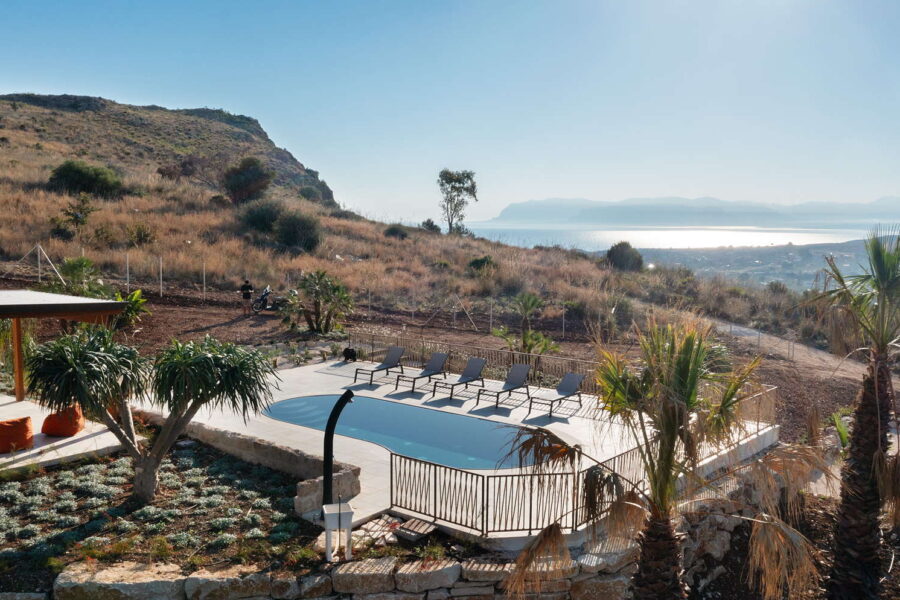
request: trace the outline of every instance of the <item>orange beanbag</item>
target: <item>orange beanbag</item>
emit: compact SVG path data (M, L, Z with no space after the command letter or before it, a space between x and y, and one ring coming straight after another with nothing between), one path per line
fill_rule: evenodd
M34 440L32 422L30 417L22 417L15 419L0 421L0 453L7 453L20 450L32 448Z
M75 435L85 427L85 419L82 411L78 403L71 406L57 413L52 413L45 418L41 430L45 435L59 437L70 437Z

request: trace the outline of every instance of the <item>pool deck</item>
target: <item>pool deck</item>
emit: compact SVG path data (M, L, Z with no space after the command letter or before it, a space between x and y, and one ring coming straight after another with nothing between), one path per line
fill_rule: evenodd
M596 397L584 395L581 408L575 398L556 405L552 420L548 415L548 405L535 403L533 412L528 415L528 401L524 393L514 393L511 398L501 398L499 408L495 408L493 398L485 398L476 406L477 387L458 388L452 401L446 391L439 391L432 399L430 387L420 383L415 393L410 393L408 384L394 391L394 375L377 377L373 386L366 380L353 384L355 369L372 365L364 362L350 363L327 361L304 366L281 369L277 372L281 380L273 394L273 402L306 395L338 394L349 388L356 394L419 407L486 419L505 424L546 427L570 443L581 444L586 453L601 461L629 449L622 427L594 419ZM354 523L363 522L386 511L390 506L390 451L382 445L336 434L334 444L335 460L361 467L360 480L362 492L349 502L354 510ZM253 416L245 423L240 414L221 411L201 410L194 420L217 428L244 434L320 456L323 454L324 433L319 430L277 420L264 415ZM533 388L532 395L536 397L553 397L553 391ZM486 380L486 387L498 389L502 382ZM407 371L415 373L419 370L408 366ZM352 403L344 411L353 410Z
M34 434L34 446L30 449L0 455L0 474L10 470L25 468L42 468L62 463L111 454L122 449L121 443L104 425L88 420L83 430L74 436L64 438L47 436L40 432L44 420L50 411L28 400L17 402L14 397L0 394L0 421L27 416L31 417Z

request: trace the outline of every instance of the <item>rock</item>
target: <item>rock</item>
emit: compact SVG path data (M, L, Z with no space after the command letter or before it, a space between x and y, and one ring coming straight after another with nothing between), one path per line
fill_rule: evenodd
M465 561L462 565L462 577L469 581L482 582L498 582L503 580L513 571L513 564L490 558L474 558Z
M713 581L727 571L725 567L720 564L713 569L707 577L701 579L698 584L697 589L699 591L701 591L709 585Z
M393 572L397 562L396 557L386 557L377 559L367 559L356 562L346 563L335 567L332 572L332 584L333 590L340 593L361 594L373 594L381 592L389 592L394 590L394 579Z
M394 575L397 589L406 592L423 592L428 590L452 586L460 578L461 566L457 561L449 559L441 559L439 560L420 560L402 565Z
M573 584L570 593L571 600L623 600L627 596L630 584L630 578L620 575L608 576L596 577L579 581Z
M527 579L555 579L570 578L577 574L579 570L578 564L573 560L570 559L565 561L558 561L544 560L537 562L527 571Z
M426 600L446 600L450 597L450 593L448 589L437 589L433 590L429 590L426 595Z
M301 597L301 587L296 577L284 576L272 576L271 589L270 593L272 598L276 600L295 600ZM329 593L330 591L330 583L329 585Z
M569 591L571 587L571 581L568 579L559 579L561 580L543 581L540 585L540 592L543 594Z
M273 587L269 574L257 573L255 567L251 565L239 565L213 570L203 569L192 574L185 580L184 589L187 600L224 600L247 599L259 596L269 596Z
M412 593L396 592L387 592L385 593L380 593L365 595L354 595L352 600L424 600L424 593L420 593L416 594Z
M705 542L702 549L716 561L721 561L730 548L731 542L731 536L727 531L717 530L709 541Z
M332 581L330 576L323 574L317 574L300 578L299 584L300 586L300 597L306 599L327 596L332 593Z
M494 586L467 586L465 587L455 587L450 589L450 595L453 597L467 597L476 596L493 595L494 591Z
M129 600L181 600L184 596L185 577L181 573L180 566L172 564L147 564L131 562L116 563L104 568L98 569L84 562L77 562L68 566L54 581L53 594L55 600L119 600L125 598Z

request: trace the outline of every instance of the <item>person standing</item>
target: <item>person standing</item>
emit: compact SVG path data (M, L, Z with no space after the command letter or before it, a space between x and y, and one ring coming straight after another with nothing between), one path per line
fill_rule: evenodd
M252 294L254 289L249 280L245 280L244 284L240 288L240 292L242 295L242 307L244 316L249 316L251 313L251 308Z

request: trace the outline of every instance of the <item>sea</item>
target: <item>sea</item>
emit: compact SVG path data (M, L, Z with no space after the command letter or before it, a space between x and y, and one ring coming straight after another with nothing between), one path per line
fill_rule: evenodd
M655 249L709 248L732 247L754 247L793 244L800 245L827 243L838 243L865 238L869 234L869 229L817 229L749 227L654 227L601 229L573 228L569 226L534 228L528 227L502 226L489 222L473 222L466 225L477 236L521 247L553 246L590 251L601 251L620 241L627 241L636 248Z

